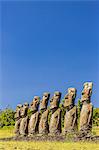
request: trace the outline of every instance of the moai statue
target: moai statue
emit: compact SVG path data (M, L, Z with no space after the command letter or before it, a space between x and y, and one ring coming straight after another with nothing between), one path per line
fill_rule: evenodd
M76 92L77 92L75 88L68 88L68 93L65 95L64 100L64 104L63 105L66 110L64 118L64 126L63 133L64 135L69 132L74 132L77 128L77 108L74 104L74 101L76 96Z
M28 129L28 133L29 135L27 136L32 136L37 133L38 129L38 124L39 116L38 107L39 105L40 97L36 96L34 96L33 100L30 106L30 111L31 109L32 114L29 121Z
M50 109L52 113L50 120L49 127L49 135L59 135L61 131L61 109L57 107L59 107L60 97L61 99L61 93L57 91L57 92L54 93L54 95L50 101Z
M22 136L26 136L28 133L28 118L27 114L29 105L28 103L24 103L23 108L22 106L21 117L22 117L20 125L20 135Z
M16 108L15 115L15 122L16 120L15 125L15 132L16 136L19 136L20 133L19 130L22 117L21 119L21 113L22 105L20 104L18 104Z
M49 93L44 93L40 104L40 110L42 114L41 115L40 121L39 124L39 135L43 135L48 134L48 116L49 112L47 108L48 102L50 95Z
M92 93L92 89L93 83L91 82L86 82L85 84L84 82L83 88L82 95L81 99L82 105L80 116L80 131L85 132L83 133L87 133L91 130L92 126L92 117L93 107L91 103L90 102L91 97Z

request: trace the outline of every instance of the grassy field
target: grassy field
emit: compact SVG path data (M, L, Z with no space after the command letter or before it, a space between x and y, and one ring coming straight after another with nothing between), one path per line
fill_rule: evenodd
M5 142L0 142L0 150L67 150L65 149L70 150L99 150L99 145L98 143L90 142L40 142L36 141L38 142L22 141L11 141L7 142L3 141ZM0 129L0 138L9 137L14 136L13 128L12 127L10 128L6 128ZM99 127L94 127L93 129L93 133L96 135L99 135Z
M67 150L65 149L70 150L99 150L99 145L95 143L90 143L76 142L78 143L70 142L63 142L65 143L61 142L0 142L0 150L16 150L14 149L21 150Z

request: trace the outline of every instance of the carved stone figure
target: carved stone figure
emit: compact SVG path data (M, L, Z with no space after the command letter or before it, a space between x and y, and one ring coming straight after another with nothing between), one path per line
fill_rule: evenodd
M18 136L20 133L19 129L20 127L20 123L22 118L21 117L21 113L22 105L20 104L18 104L16 108L15 117L15 122L16 120L15 125L15 134Z
M31 109L32 114L29 121L28 130L29 136L31 136L35 134L36 132L37 134L38 128L38 124L39 114L38 109L40 97L36 96L34 96L34 98L30 106L30 111Z
M92 82L88 82L84 83L82 94L81 100L82 104L82 107L80 115L80 131L89 132L91 130L92 126L92 114L93 110L92 112L93 108L91 102L90 104L90 100L92 93L92 86L93 86Z
M39 124L39 134L43 135L48 133L48 116L49 112L47 108L47 106L50 95L49 93L44 93L43 96L42 100L40 104L40 109L42 114L41 115L40 121Z
M63 134L66 134L68 132L72 132L76 130L77 126L77 108L74 104L74 102L76 95L76 89L74 88L68 88L68 93L65 95L64 100L65 100L64 103L64 107L66 110L64 118L64 125Z
M24 103L23 108L22 106L21 117L22 117L20 125L20 135L22 136L26 136L28 133L28 118L27 114L29 105L28 103Z
M61 130L61 111L59 107L58 109L61 96L61 93L57 91L57 92L54 93L54 95L50 101L50 109L52 113L50 120L49 127L49 132L50 134L48 135L56 135L60 134Z

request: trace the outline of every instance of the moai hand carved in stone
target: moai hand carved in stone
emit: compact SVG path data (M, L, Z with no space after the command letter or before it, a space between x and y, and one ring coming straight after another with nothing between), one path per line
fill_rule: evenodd
M42 100L40 104L40 110L42 114L41 115L41 116L39 124L39 134L44 135L44 134L48 134L48 116L49 112L47 108L47 106L50 95L49 93L44 93L43 96Z
M66 110L64 118L64 125L63 134L66 134L68 132L72 132L76 130L77 126L77 108L74 104L74 102L76 95L76 89L74 88L68 88L68 93L65 95L64 100L65 100L64 103L64 107Z
M30 111L31 109L32 114L29 121L28 130L29 136L31 136L37 133L38 129L38 124L39 114L38 109L40 98L41 97L35 96L34 97L34 98L30 106Z
M20 133L19 128L20 130L20 125L22 117L21 119L21 113L22 105L20 104L18 104L16 108L15 117L15 122L16 120L15 125L15 134L18 136Z
M93 108L91 103L90 102L91 97L92 93L92 89L93 83L91 82L88 82L84 83L82 94L81 100L82 104L82 106L80 116L80 131L89 132L91 130L92 126L92 116Z
M56 135L60 134L61 130L61 111L59 107L58 109L61 96L61 93L57 91L57 92L54 93L54 95L50 101L50 109L52 113L50 120L49 127L49 135Z
M26 136L28 133L28 118L27 114L29 105L28 103L24 103L23 108L22 106L21 117L22 117L20 125L20 135L22 136Z

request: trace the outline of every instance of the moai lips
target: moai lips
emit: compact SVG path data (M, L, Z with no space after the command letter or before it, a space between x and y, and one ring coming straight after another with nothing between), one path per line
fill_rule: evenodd
M34 112L38 110L39 103L40 101L40 97L38 96L34 96L32 103L30 105L30 109L33 113Z
M61 93L58 91L57 91L53 94L55 95L51 98L50 103L50 109L52 110L54 108L58 108L61 96Z
M84 82L83 88L81 100L81 102L89 100L87 101L89 101L91 97L92 93L92 86L93 86L92 82L86 82L85 84Z
M40 97L36 96L35 95L32 102L30 105L30 110L32 115L30 116L30 120L29 120L27 112L28 112L28 107L29 107L28 103L26 103L22 106L21 104L17 106L15 114L15 121L16 119L15 126L15 132L17 136L21 135L22 137L28 135L28 136L39 135L46 135L55 136L60 135L61 131L61 108L60 110L59 106L61 95L62 94L58 91L56 91L53 96L50 100L50 107L51 115L49 125L48 124L49 111L47 107L50 94L46 92L44 93L43 94L41 102L40 101ZM93 86L92 82L86 82L85 84L84 82L81 98L82 106L80 116L80 122L79 126L81 135L79 136L83 136L90 132L92 127L92 112L93 108L91 103L90 102L91 97L92 93L92 86ZM77 92L75 88L68 88L68 91L64 98L64 102L61 107L65 107L62 110L65 110L64 121L64 126L62 134L65 135L68 133L72 133L73 131L73 135L77 130L77 106L76 108L74 101L75 103L76 94ZM38 109L40 103L40 116Z
M48 102L50 95L49 93L45 92L43 95L42 99L40 103L40 110L48 109L47 108Z
M65 95L64 100L65 100L64 103L64 107L67 107L71 105L71 103L72 105L74 101L76 96L76 89L74 88L68 88L68 93Z
M15 117L16 120L20 118L21 114L22 105L20 104L18 104L16 108Z

